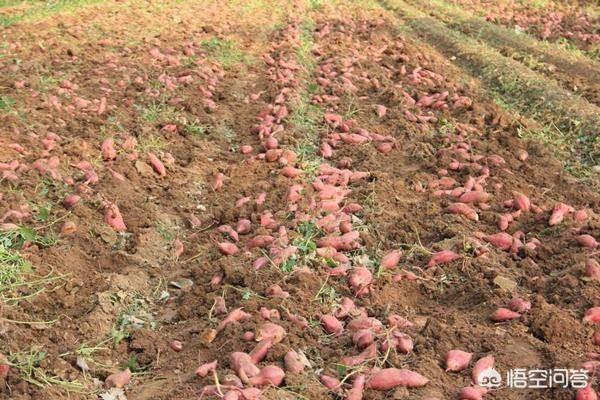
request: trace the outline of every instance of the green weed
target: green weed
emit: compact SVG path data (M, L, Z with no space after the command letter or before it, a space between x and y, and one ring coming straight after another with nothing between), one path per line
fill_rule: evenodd
M241 63L246 63L250 60L249 56L238 48L235 42L231 40L221 39L215 37L202 42L202 45L209 57L213 59L227 69Z

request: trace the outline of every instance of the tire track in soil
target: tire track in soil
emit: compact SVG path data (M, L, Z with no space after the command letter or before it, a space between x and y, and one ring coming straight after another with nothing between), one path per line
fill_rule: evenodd
M598 144L596 131L598 107L582 99L577 97L519 63L501 55L496 51L480 44L464 35L448 28L442 23L426 15L419 10L399 0L391 0L380 3L405 17L408 25L448 57L456 57L456 62L467 71L478 76L487 87L489 92L499 96L504 103L518 110L521 114L538 122L543 126L559 130L562 136L570 137L570 152L580 160L584 167L590 168L597 165Z
M591 103L599 105L600 101L598 94L600 87L600 65L593 60L572 54L555 46L551 47L544 43L524 35L520 35L509 29L496 25L474 16L463 15L461 11L453 9L441 1L431 0L427 3L429 15L441 21L450 28L461 32L477 40L482 41L498 50L502 55L518 61L537 72L547 76L556 81L564 88L582 97ZM418 6L414 2L410 2L414 6Z

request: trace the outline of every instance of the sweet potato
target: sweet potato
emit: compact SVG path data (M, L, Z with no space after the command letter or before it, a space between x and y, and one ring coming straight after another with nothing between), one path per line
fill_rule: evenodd
M319 378L320 382L327 388L331 390L337 389L341 386L341 382L337 378L326 375L321 375Z
M576 394L575 400L597 400L598 398L597 394L593 388L592 389L591 383L588 383L585 388L581 389L578 390Z
M107 168L110 172L113 178L118 181L121 182L126 182L126 180L125 176L110 168Z
M449 250L444 250L439 252L433 253L427 265L430 268L437 265L448 263L460 258L460 255L459 255L453 251Z
M288 373L296 374L300 374L303 372L307 362L302 360L300 355L294 350L289 350L284 357L284 361L285 369Z
M464 203L452 203L447 207L446 211L453 214L457 214L462 215L469 219L474 221L478 221L479 217L476 211Z
M222 225L217 228L217 231L223 234L228 236L231 240L237 242L239 241L239 237L237 231L234 230L231 226L227 225Z
M250 220L246 219L242 219L238 221L238 222L235 229L237 233L242 234L246 234L250 232L252 228L251 227L252 225Z
M585 209L580 209L575 212L574 217L575 221L578 223L583 224L588 218L588 214L586 209L584 208Z
M70 235L76 232L77 231L77 227L75 223L72 221L67 221L62 225L61 230L61 235Z
M210 187L215 191L219 191L223 186L225 176L224 174L219 172L213 176L212 183L211 181Z
M599 244L596 239L592 236L588 234L581 234L583 235L579 235L575 238L577 242L580 246L592 249L596 249L599 245Z
M222 398L222 400L241 400L242 396L242 394L236 389L232 390L230 390L225 392Z
M201 365L196 369L195 374L200 377L205 377L210 373L216 370L218 363L217 359L213 361Z
M250 351L249 355L253 363L257 364L265 358L268 352L274 345L274 341L270 338L266 338L259 341L257 345ZM256 334L255 339L256 341Z
M586 260L585 267L585 275L590 278L594 280L600 281L600 264L595 260L591 258L590 258Z
M548 224L552 226L556 225L563 221L564 217L569 213L575 212L574 208L566 204L558 202L553 208L552 213L549 219Z
M600 306L596 306L598 307L593 307L587 310L584 315L583 322L585 323L596 324L600 324Z
M160 176L166 176L166 169L164 165L156 155L150 152L146 155L148 156L148 161L152 167L155 172Z
M504 232L508 228L510 224L514 219L514 218L511 213L507 213L499 216L497 224L499 229Z
M475 204L484 203L488 202L491 197L490 194L483 191L479 191L475 190L476 191L470 191L463 194L459 197L459 202L464 203L471 203Z
M348 233L353 230L352 223L349 221L341 221L339 225L339 229L342 234Z
M104 205L105 209L105 222L117 232L123 232L127 230L127 228L124 222L123 218L117 205L106 201Z
M244 382L248 382L250 378L256 376L260 373L260 369L253 363L251 358L249 354L241 352L233 352L230 356L230 365L231 369L235 371L239 378Z
M255 201L256 205L261 205L265 202L267 194L265 192L261 192L256 198Z
M331 315L327 314L321 316L321 324L326 333L335 335L339 335L343 332L344 328L342 324L338 319Z
M130 369L126 369L120 372L114 373L108 376L105 380L105 387L110 388L114 387L118 388L122 388L126 386L131 380L132 375Z
M274 149L278 148L279 145L277 139L273 137L270 137L266 139L264 145L267 150L270 149Z
M600 346L600 329L597 329L592 336L592 344L597 345L595 346Z
M242 208L243 206L251 201L251 198L247 196L246 196L239 199L235 202L235 207L238 208Z
M531 308L531 302L523 300L523 299L516 297L515 296L508 304L508 308L513 311L517 313L524 313L530 310Z
M103 160L108 161L114 160L117 156L117 152L115 148L114 147L114 141L112 138L108 138L103 141L103 142L101 146L101 151Z
M295 325L301 329L305 329L309 326L308 322L304 317L293 314L291 314L288 310L287 315L287 319Z
M511 310L511 309L501 307L497 309L491 314L490 319L495 322L503 322L518 318L521 316L520 314Z
M464 370L468 366L472 359L473 353L469 353L461 350L450 350L446 355L445 360L446 368L446 372L458 372Z
M513 236L509 235L510 234L503 232L490 235L483 236L483 240L502 250L509 250L512 245L514 240Z
M352 299L348 298L349 297L344 297L343 299L342 297L340 304L338 305L336 310L334 314L336 318L344 318L347 316L356 309L356 307Z
M368 268L364 267L357 267L352 270L350 277L348 278L348 282L354 292L355 296L359 297L364 295L369 292L369 286L372 282L373 277L371 272Z
M414 327L414 324L405 318L395 314L392 314L388 316L388 323L390 327L394 327L402 329L405 328L410 328Z
M381 260L380 265L382 268L389 269L394 269L398 264L400 260L402 253L400 250L393 250L385 254Z
M348 330L353 332L358 330L365 329L369 329L376 333L381 332L383 328L383 324L377 319L372 317L368 317L365 315L364 317L360 316L357 318L352 320L348 323L346 327Z
M243 311L242 308L238 308L231 311L229 315L223 320L219 324L217 327L218 332L222 331L226 326L232 323L238 323L243 322L251 318L251 315Z
M494 367L495 359L492 355L488 355L478 360L475 364L472 370L472 374L471 374L473 382L476 384L480 383L479 377L483 371Z
M352 336L352 341L359 349L363 349L367 347L373 343L375 339L374 333L369 329L361 329L354 332Z
M270 298L286 298L290 297L290 294L286 291L285 291L279 286L280 285L274 284L270 286L265 290L265 295Z
M256 248L265 248L272 244L273 243L275 239L273 236L267 235L256 235L256 236L249 240L246 246L248 250L250 250Z
M331 247L339 251L342 250L347 251L354 250L360 247L360 244L357 242L359 238L359 231L352 231L339 236L326 236L317 240L317 247Z
M249 379L249 384L256 386L264 386L269 385L276 386L280 386L283 381L285 377L285 373L280 367L273 365L268 365L260 370L259 374Z
M398 386L403 386L411 388L425 386L429 381L428 379L416 372L405 369L387 368L386 369L382 369L372 374L367 382L366 387L375 390L386 391Z
M258 327L256 332L255 339L256 341L271 340L275 344L279 343L285 337L286 333L285 329L281 326L277 324L271 322L267 322Z
M373 359L377 357L377 345L374 343L367 347L359 354L355 356L350 356L344 357L340 360L340 364L344 365L348 367L354 367L363 364L365 361Z
M513 193L514 199L514 203L517 209L518 209L524 212L529 212L531 208L531 202L529 198L525 195L519 192L514 191Z
M392 335L396 342L396 350L404 354L408 354L412 352L414 345L412 338L408 335L402 332L394 331Z
M249 145L242 145L240 148L240 152L243 154L248 154L252 152L253 151L253 147Z
M237 246L235 244L228 242L221 242L217 244L220 253L228 256L236 254L239 250Z
M213 310L213 315L219 315L226 314L227 312L227 308L225 300L222 296L216 296L214 299L214 303L212 308Z
M289 166L286 166L281 169L281 173L284 177L291 178L295 178L299 176L303 173L303 170Z
M365 387L366 381L366 375L359 373L354 378L352 385L352 387L346 394L345 400L362 400L363 396L363 392Z
M487 389L483 387L475 385L477 386L462 387L459 393L459 398L462 400L483 400L483 396L487 393Z
M258 270L259 269L264 267L269 264L269 259L266 257L258 257L253 263L253 268Z

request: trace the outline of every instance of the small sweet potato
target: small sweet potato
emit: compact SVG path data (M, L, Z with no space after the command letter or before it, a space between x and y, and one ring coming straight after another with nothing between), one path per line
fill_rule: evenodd
M425 386L429 381L428 379L416 372L405 369L387 368L386 369L382 369L372 374L367 382L366 387L376 390L386 391L398 386L403 386L411 388Z

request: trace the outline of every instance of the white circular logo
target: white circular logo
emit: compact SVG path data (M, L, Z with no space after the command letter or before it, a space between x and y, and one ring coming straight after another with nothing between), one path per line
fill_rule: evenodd
M478 375L477 380L477 384L482 387L489 388L499 388L502 384L502 378L499 372L493 368L489 368L484 370Z

